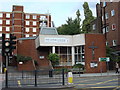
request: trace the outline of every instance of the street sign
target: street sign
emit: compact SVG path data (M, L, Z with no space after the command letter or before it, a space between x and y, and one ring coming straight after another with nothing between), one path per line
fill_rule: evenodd
M109 62L110 60L110 58L108 57L103 57L99 58L100 63L101 62L104 61Z

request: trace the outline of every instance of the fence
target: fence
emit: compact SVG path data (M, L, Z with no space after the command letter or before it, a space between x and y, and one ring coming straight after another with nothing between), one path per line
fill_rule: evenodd
M13 87L28 87L32 86L30 87L35 87L43 85L45 86L50 85L48 86L52 85L56 85L54 84L59 85L65 85L65 83L67 79L66 80L64 69L58 69L60 70L55 70L47 71L49 70L44 71L46 70L42 71L43 70L39 71L35 70L36 71L20 71L18 72L6 71L4 86L7 88L10 87L8 88Z

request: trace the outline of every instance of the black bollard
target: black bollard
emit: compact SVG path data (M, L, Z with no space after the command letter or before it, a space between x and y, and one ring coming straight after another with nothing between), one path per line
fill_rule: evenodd
M53 77L53 71L51 69L49 72L49 77Z

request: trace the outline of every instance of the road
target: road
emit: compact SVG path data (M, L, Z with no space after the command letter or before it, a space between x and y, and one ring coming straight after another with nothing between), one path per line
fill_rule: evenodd
M98 77L88 77L78 78L74 78L74 82L73 80L75 88L97 88L95 89L100 88L107 88L105 89L110 88L108 89L112 88L113 89L118 88L119 85L120 87L120 77L117 76L119 75L114 75L116 76L104 76L100 77L102 76Z

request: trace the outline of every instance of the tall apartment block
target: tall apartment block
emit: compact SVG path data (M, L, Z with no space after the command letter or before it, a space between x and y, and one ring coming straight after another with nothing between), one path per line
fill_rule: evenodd
M106 39L106 45L107 45L112 48L113 48L118 51L120 51L120 9L119 11L120 7L120 1L118 2L107 2L103 1L105 2L99 2L101 3L96 5L97 18L96 20L92 22L93 26L92 31L94 33L103 33L105 35Z
M12 10L12 12L0 12L0 35L1 37L3 32L4 33L6 34L6 39L9 39L10 35L10 33L13 33L17 38L28 37L32 37L38 35L41 29L41 27L51 27L51 15L47 14L43 14L29 13L25 13L24 11L24 7L22 6L13 5Z

